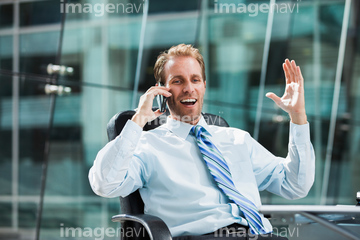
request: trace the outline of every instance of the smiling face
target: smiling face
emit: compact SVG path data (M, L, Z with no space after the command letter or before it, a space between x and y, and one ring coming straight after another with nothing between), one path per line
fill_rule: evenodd
M170 116L175 119L181 121L195 125L200 119L206 86L206 82L203 80L201 68L197 60L192 57L182 56L176 56L178 57L173 57L164 65L165 86L169 87L172 95L167 101L170 112Z

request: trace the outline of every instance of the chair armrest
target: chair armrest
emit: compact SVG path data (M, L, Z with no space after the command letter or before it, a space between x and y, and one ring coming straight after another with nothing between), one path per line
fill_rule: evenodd
M124 214L120 214L112 217L112 221L115 222L121 222L132 221L140 223L145 228L148 233L151 240L172 240L172 237L170 232L167 226L163 220L158 217L152 215L146 214L136 214L132 215Z

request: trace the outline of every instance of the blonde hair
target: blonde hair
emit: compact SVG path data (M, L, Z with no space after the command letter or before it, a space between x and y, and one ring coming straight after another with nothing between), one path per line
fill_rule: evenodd
M204 81L206 80L205 71L205 66L203 58L198 49L193 47L192 45L178 44L180 45L174 46L173 46L168 50L161 53L158 57L156 62L154 66L154 76L155 78L157 83L161 82L159 83L165 84L164 69L165 64L172 58L174 57L181 56L192 57L197 60L201 68L202 72L202 77Z

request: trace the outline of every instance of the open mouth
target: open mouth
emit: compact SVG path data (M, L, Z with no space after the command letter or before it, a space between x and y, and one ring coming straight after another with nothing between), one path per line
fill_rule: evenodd
M198 101L195 99L184 99L180 101L183 105L185 105L189 106L193 105Z

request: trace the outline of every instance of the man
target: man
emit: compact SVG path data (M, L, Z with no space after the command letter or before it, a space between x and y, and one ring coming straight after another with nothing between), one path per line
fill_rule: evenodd
M259 190L266 190L289 199L305 197L313 184L314 178L314 154L309 135L309 127L305 111L303 80L299 67L292 61L286 60L283 66L286 78L285 94L280 98L271 92L266 95L291 116L290 129L289 154L285 159L274 156L242 130L207 125L201 114L206 87L205 68L202 56L198 50L189 45L180 44L171 48L159 56L154 68L156 81L165 86L152 86L140 99L135 115L126 124L121 134L114 140L109 143L99 152L89 173L90 184L96 194L106 197L126 196L139 188L145 207L144 212L159 217L165 221L173 236L179 239L220 239L222 229L229 231L236 229L233 236L237 239L246 239L249 234L268 234L266 239L279 239L275 236L271 236L272 226L257 210L261 204ZM165 124L151 131L143 132L142 128L149 121L153 120L162 114L159 110L152 112L153 100L158 94L168 98L167 102L170 114ZM196 238L187 238L188 235L200 236Z

